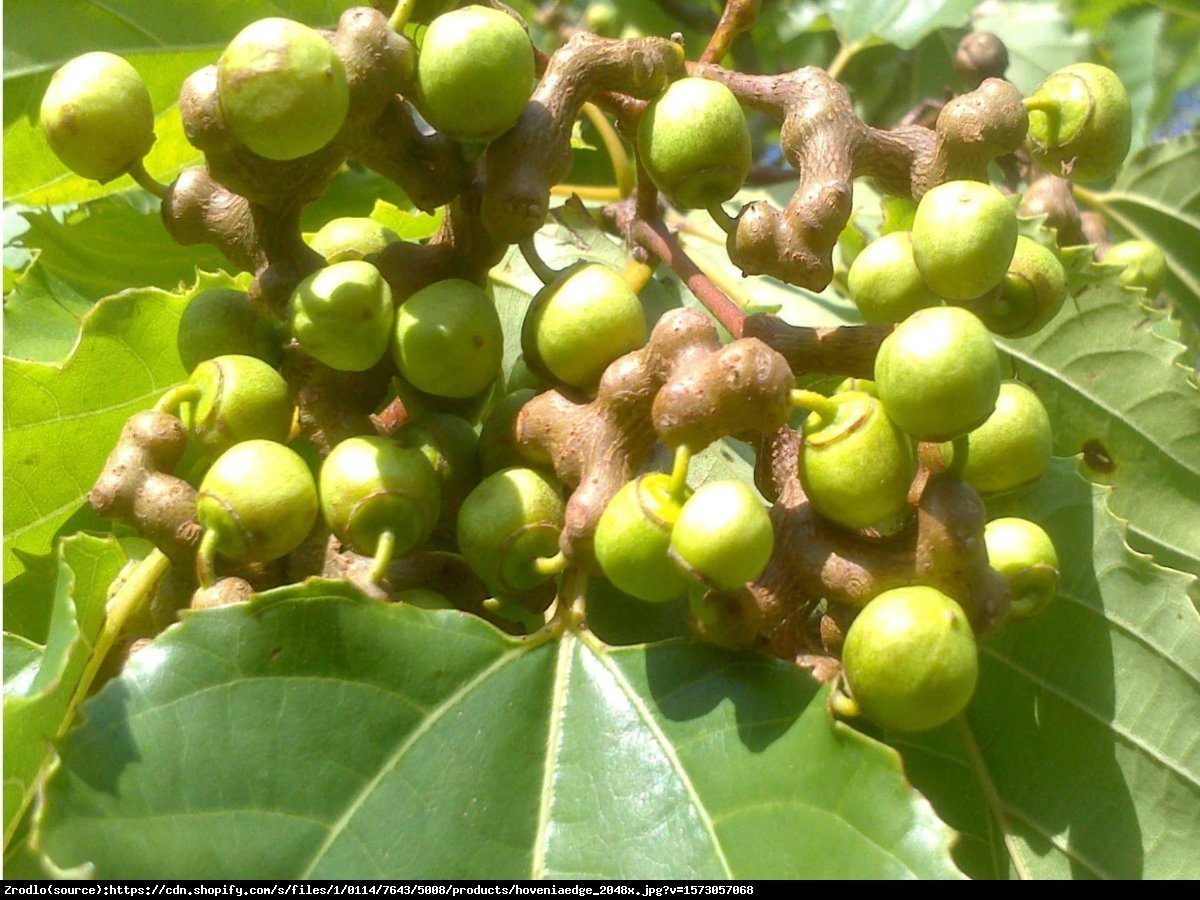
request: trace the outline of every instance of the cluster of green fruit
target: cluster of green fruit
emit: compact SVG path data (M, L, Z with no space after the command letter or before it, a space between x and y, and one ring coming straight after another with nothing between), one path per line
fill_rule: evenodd
M338 219L308 239L326 264L294 287L282 322L264 320L239 291L212 291L195 298L181 321L179 351L191 379L164 397L159 408L179 413L205 460L197 505L200 587L214 584L219 557L232 566L283 558L306 541L320 517L345 548L374 559L369 579L383 584L391 560L428 544L458 552L497 598L533 592L567 565L560 543L566 509L563 486L521 457L508 434L522 404L544 385L593 396L609 365L647 342L647 322L637 292L618 271L586 262L551 275L528 309L520 337L525 371L502 390L503 335L494 302L478 284L451 278L397 297L374 263L398 236L369 219ZM896 325L878 351L873 381L849 380L830 396L796 389L792 401L806 411L798 475L813 509L835 526L871 539L906 527L919 443L942 443L946 468L986 496L1022 490L1041 476L1051 459L1052 437L1046 408L1027 386L1004 379L991 334L1029 335L1054 318L1067 297L1067 275L1055 251L1019 234L1013 202L987 183L954 181L933 188L852 261L848 287L866 323ZM596 562L615 587L655 604L688 595L699 619L709 593L738 591L761 574L775 547L771 518L753 491L732 481L687 488L688 448L680 448L673 473L644 474L615 491L594 533ZM886 728L930 728L961 712L974 690L977 664L974 634L958 602L930 586L885 591L865 606L846 635L843 657L846 687L856 707ZM222 54L216 71L220 113L241 145L266 160L287 161L315 153L337 139L351 107L345 63L325 35L286 19L265 19L244 29ZM534 82L534 50L521 23L505 11L474 5L443 13L444 3L407 3L412 19L429 23L415 59L400 52L386 61L428 124L463 144L484 144L511 129L525 112ZM689 76L675 81L642 114L636 140L639 159L655 186L678 208L719 209L741 189L751 166L751 140L744 112L729 87ZM154 138L150 98L132 66L97 52L74 60L56 74L41 108L43 125L53 150L77 173L103 181L138 170ZM425 411L391 436L350 436L319 460L297 453L295 391L278 371L286 344L335 371L360 372L383 366L421 394L419 403L468 401L473 415L492 405L481 426L445 411ZM1129 107L1119 80L1097 66L1074 66L1053 75L1029 100L1029 152L1038 163L1076 179L1105 178L1121 163L1129 143ZM1056 595L1058 574L1054 546L1035 523L1005 518L989 524L984 535L990 564L1011 582L1014 618L1037 614Z

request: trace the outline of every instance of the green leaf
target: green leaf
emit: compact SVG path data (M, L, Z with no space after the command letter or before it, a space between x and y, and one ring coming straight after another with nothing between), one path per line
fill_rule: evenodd
M974 877L1195 879L1200 876L1200 761L1195 736L1200 714L1200 620L1186 593L1195 579L1157 566L1129 549L1123 538L1123 524L1109 513L1108 489L1082 482L1069 461L1059 460L1029 496L994 508L997 514L1026 516L1044 525L1056 544L1063 573L1059 597L1044 616L1008 626L982 644L979 691L968 710L966 732L947 727L932 734L897 739L909 772L943 817L964 834L955 858Z
M512 639L466 614L335 598L292 597L191 614L140 654L85 707L83 724L66 737L40 821L39 844L61 866L92 860L99 877L531 877L954 877L948 851L951 836L902 778L897 755L828 718L824 692L802 671L779 662L681 642L613 649L569 630L559 638Z
M78 337L82 318L93 303L41 266L32 262L17 278L11 293L3 297L3 330L4 354L11 357L49 363L59 362L68 356Z
M912 49L925 37L940 28L964 25L975 4L974 0L830 0L828 7L830 17L844 44L861 41L876 36L903 49Z
M151 407L166 389L182 382L186 376L175 347L179 318L186 303L201 290L234 285L228 277L200 275L191 289L178 295L153 288L126 291L97 303L84 319L80 341L62 366L6 358L4 362L4 494L5 582L21 572L24 566L13 551L45 555L57 530L84 504L86 495L115 444L126 418L135 412Z
M1033 388L1045 404L1054 425L1056 453L1065 456L1084 453L1082 470L1091 480L1117 485L1111 500L1114 513L1128 520L1132 545L1155 554L1160 562L1200 574L1200 395L1177 362L1182 348L1157 336L1148 327L1152 319L1143 312L1135 294L1111 283L1086 289L1038 334L1020 339L997 339L997 343L1012 356L1018 377Z
M1038 84L1055 70L1087 58L1090 42L1087 33L1074 31L1066 14L1057 4L1026 0L1012 0L982 7L983 14L973 20L973 29L995 33L1006 44L1010 63L1004 77L1016 85L1023 95L1031 94Z
M1101 193L1083 192L1084 200L1103 212L1121 236L1151 241L1161 248L1167 258L1168 274L1164 289L1181 313L1195 326L1200 324L1200 257L1194 250L1200 243L1200 180L1190 173L1200 172L1200 135L1193 133L1173 140L1146 147L1127 161L1111 190Z
M58 737L72 712L71 699L91 655L92 644L103 626L108 588L128 560L115 538L100 539L81 535L62 540L58 552L58 580L54 594L44 599L52 606L47 644L35 654L31 642L23 643L20 653L24 663L14 682L9 680L7 655L17 648L14 638L5 634L6 676L3 706L4 742L4 818L6 847L20 818L38 786L51 756L51 742Z

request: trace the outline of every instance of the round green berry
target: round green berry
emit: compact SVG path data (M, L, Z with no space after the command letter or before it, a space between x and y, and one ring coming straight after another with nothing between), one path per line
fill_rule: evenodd
M1039 398L1029 387L1016 381L1006 381L1001 384L994 411L984 423L967 435L967 458L960 477L984 496L991 496L1027 487L1043 475L1050 463L1053 446L1053 436L1048 413Z
M1020 236L1008 271L1005 275L999 289L968 305L992 332L1011 337L1026 336L1040 330L1058 313L1067 297L1067 282L1065 269L1054 252L1026 237Z
M57 70L51 79L40 108L40 123L53 152L71 170L82 177L106 182L123 174L148 153L154 142L154 114L146 85L134 67L119 56L104 52L91 52L73 59Z
M474 428L465 420L458 416L444 413L428 412L403 426L394 436L399 445L420 451L427 459L438 477L441 485L442 509L439 524L452 530L461 504L480 479L480 467L477 455L478 440Z
M1165 255L1159 246L1149 241L1132 240L1111 245L1101 259L1104 264L1121 265L1126 268L1118 277L1118 283L1131 288L1144 288L1151 299L1162 290L1167 274L1167 265Z
M293 423L294 409L287 383L277 371L260 359L242 355L228 355L201 362L191 374L187 385L195 390L196 396L181 405L180 418L192 433L198 445L207 456L216 456L245 441L259 439L281 443L287 439Z
M637 140L639 157L654 184L676 206L682 208L706 208L729 199L741 188L748 174L751 161L751 140L744 113L732 92L720 82L689 76L673 82L662 95L650 103L639 122Z
M220 110L232 132L246 148L269 160L291 160L310 154L327 145L343 126L350 104L345 68L329 41L314 29L286 18L266 18L252 23L236 35L217 61Z
M941 307L918 311L903 322L881 344L875 363L875 379L879 397L889 417L907 433L923 441L944 441L960 436L981 425L993 411L1000 387L1001 375L999 358L987 329L973 314L961 308Z
M646 323L641 301L618 273L604 265L589 263L577 266L542 289L533 299L523 322L522 347L524 358L531 364L542 368L558 381L582 389L594 388L607 366L615 359L642 346L646 340Z
M330 220L309 239L309 245L330 264L353 260L360 260L377 253L390 244L398 242L402 239L392 230L371 218L361 217L342 217Z
M975 639L964 611L954 600L932 587L914 586L886 591L870 601L853 622L845 637L842 659L845 678L852 695L862 712L885 729L911 732L928 730L948 721L964 709L974 693L978 672L978 655Z
M953 181L934 187L921 198L914 217L912 229L912 246L914 261L927 285L938 295L948 300L969 300L982 295L1000 283L1009 267L1017 242L1017 222L1014 209L999 191L987 184L971 181Z
M401 374L418 389L437 396L463 398L475 396L490 386L500 374L503 350L503 333L495 305L481 287L461 279L449 279L431 285L412 295L400 308L396 318L394 351Z
M377 269L366 261L353 260L331 264L305 279L293 291L288 310L291 332L303 351L333 369L345 371L363 371L372 367L384 356L390 340L395 312L390 288Z
M755 494L743 484L733 481L714 481L702 485L682 507L671 533L670 550L673 557L690 575L719 589L734 590L757 577L766 566L774 546L774 535L768 514Z
M466 142L488 142L515 126L532 92L535 75L533 47L526 32L514 17L496 9L472 5L438 16L429 26L420 49L417 70L420 112L436 130L456 140Z
M197 501L197 519L205 529L216 534L215 551L233 562L269 561L285 555L300 545L315 524L318 507L317 491L311 471L299 455L281 444L266 440L249 440L231 447L215 461L200 485Z
M911 231L897 231L885 235L870 243L855 259L848 271L849 291L865 322L869 324L887 324L900 322L919 309L942 305L941 299L924 281L913 257Z
M251 304L245 292L232 289L210 289L197 294L188 304L181 317L177 338L177 349L184 368L191 373L201 362L220 356L235 355L256 357L274 368L282 359L284 336L281 328L258 313Z
M1127 92L1117 75L1105 67L1089 63L1077 63L1056 71L1040 84L1026 101L1029 117L1028 150L1038 164L1053 173L1077 182L1091 182L1107 179L1117 171L1129 150L1132 130L1132 111Z
M1012 599L1009 616L1018 620L1027 619L1044 612L1057 595L1060 578L1058 557L1049 535L1039 525L1024 519L1012 517L993 520L985 526L984 537L990 566L1000 572L1007 580L1011 589Z
M683 595L690 582L668 554L672 529L679 515L681 504L670 492L671 478L663 473L646 475L624 485L609 502L599 520L594 541L596 559L605 575L614 586L627 594L649 602L665 602Z

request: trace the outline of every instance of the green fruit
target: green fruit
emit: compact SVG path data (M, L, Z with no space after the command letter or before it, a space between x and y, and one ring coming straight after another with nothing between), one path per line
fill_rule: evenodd
M673 557L689 574L720 589L734 590L755 579L766 566L774 547L774 535L768 514L755 494L740 482L716 481L702 485L682 507L671 534L670 549Z
M525 361L523 353L515 360L506 382L506 393L511 394L522 390L531 389L539 392L545 388L542 378L535 373Z
M203 361L221 356L238 355L256 357L274 368L282 359L284 337L281 328L257 313L245 292L231 289L210 289L197 294L188 304L181 317L177 338L177 347L183 367L190 373Z
M330 263L358 260L377 253L390 244L398 242L402 239L393 231L375 220L364 217L343 217L330 220L310 238L309 245Z
M981 425L993 411L1000 387L1001 375L999 358L988 331L972 313L960 308L942 307L917 311L897 327L881 344L875 363L875 379L879 397L889 417L907 433L923 441L944 441L962 435Z
M831 399L837 403L836 416L830 421L813 411L804 424L804 441L799 460L799 476L810 503L819 514L847 528L860 529L881 525L887 528L908 511L907 498L916 467L912 440L889 419L879 400L863 392L836 393Z
M660 97L650 103L639 122L637 140L639 157L654 184L676 206L682 208L706 208L729 199L740 189L748 174L751 161L751 140L744 113L732 92L720 82L689 76L672 83Z
M989 564L1008 580L1012 596L1010 616L1017 620L1030 618L1043 612L1057 595L1060 576L1056 551L1047 533L1035 523L1019 518L1000 518L987 523L984 534Z
M924 281L913 257L911 232L897 231L883 236L869 244L855 259L848 272L849 291L865 322L869 324L887 324L900 322L919 309L942 305L941 299Z
M395 314L390 287L373 265L360 260L335 263L318 271L301 282L292 293L288 311L290 331L304 352L330 367L341 371L363 371L375 365L387 351Z
M1039 330L1057 314L1067 297L1067 282L1065 269L1053 251L1024 236L1020 236L1010 265L997 294L986 296L968 306L992 332L1011 337L1027 336Z
M925 731L947 722L965 708L974 692L978 671L978 653L969 622L959 604L932 587L914 586L886 591L870 601L858 615L845 636L842 658L845 680L862 713L886 729L898 731Z
M489 387L500 374L503 349L503 334L495 306L484 290L476 285L460 279L449 279L431 285L412 295L400 308L396 318L394 351L402 375L418 389L439 396L457 398L473 397Z
M679 515L681 503L670 495L671 477L665 474L655 473L646 475L624 485L609 502L599 520L594 541L596 559L605 575L614 586L627 594L649 602L665 602L683 595L690 582L668 555L672 529Z
M529 307L522 326L522 350L526 360L543 368L556 380L581 389L594 388L607 366L615 359L642 346L646 340L646 324L641 302L619 274L607 266L590 263L577 266L539 291Z
M967 436L967 460L959 476L984 496L991 496L1027 487L1042 476L1050 463L1053 445L1053 436L1049 417L1043 404L1031 389L1017 381L1005 381L1001 385L993 413L985 422Z
M612 0L593 0L588 4L585 14L585 25L588 30L602 37L615 38L619 36L624 25L624 18Z
M72 59L54 73L40 106L40 123L53 152L71 170L82 177L106 182L123 174L148 153L154 142L154 114L147 88L138 72L122 58L107 52L92 52Z
M565 507L557 486L541 472L526 468L508 468L485 478L466 499L460 510L458 520L458 541L460 551L474 572L497 594L517 593L533 589L553 577L555 572L544 563L559 556L558 540L563 526Z
M436 130L453 139L465 142L488 142L515 125L531 95L535 76L533 47L525 31L514 17L495 9L472 5L439 16L429 26L420 49L417 70L421 113Z
M514 432L516 419L524 405L536 395L536 390L526 388L514 391L505 396L489 413L482 423L478 445L478 455L484 474L490 474L509 467L527 465L529 461L525 459L516 445Z
M393 437L402 446L420 451L426 458L437 475L441 486L442 508L438 523L451 529L463 501L480 479L480 468L477 456L478 439L472 426L459 416L434 412L421 415L418 419L403 426Z
M926 283L938 295L948 300L970 300L982 295L1000 283L1009 267L1017 242L1017 222L1014 209L1000 192L989 185L972 181L955 181L937 186L926 193L919 202L912 226L912 247L915 263Z
M312 153L328 144L342 127L350 105L345 68L329 41L316 30L286 18L265 18L246 26L230 43L217 61L220 109L231 131L246 148L269 160L292 160Z
M250 440L232 447L216 460L201 483L197 501L197 519L203 527L217 535L215 551L233 562L269 561L285 555L300 545L315 524L318 506L317 492L312 473L299 455L281 444L266 440Z
M360 553L374 556L382 534L391 532L395 540L393 552L397 555L406 553L428 540L439 517L441 494L439 478L425 456L418 450L405 448L384 437L353 437L338 443L322 464L319 481L321 508L326 524L341 541Z
M1125 87L1115 73L1105 67L1088 63L1078 63L1056 71L1041 83L1027 101L1029 124L1027 147L1036 162L1046 170L1076 182L1092 182L1106 179L1117 171L1129 150L1132 130L1132 110Z
M1130 240L1110 246L1100 261L1112 265L1122 265L1126 268L1118 277L1118 283L1131 288L1144 288L1151 299L1162 290L1167 274L1166 258L1162 250L1155 244L1148 241Z
M191 374L188 385L198 390L198 397L182 404L179 417L189 429L206 456L216 456L245 441L256 439L283 443L290 433L294 416L294 408L287 383L277 371L260 359L241 355L228 355L201 362Z

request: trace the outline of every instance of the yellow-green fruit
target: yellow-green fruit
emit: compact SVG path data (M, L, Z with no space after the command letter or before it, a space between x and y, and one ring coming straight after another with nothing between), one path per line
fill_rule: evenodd
M374 266L360 259L331 264L301 282L292 293L288 310L291 333L303 351L331 368L343 371L365 371L379 362L388 348L395 314L390 287Z
M216 460L201 483L197 500L197 519L204 528L217 534L216 552L234 562L268 561L285 555L300 545L315 524L318 508L317 490L311 471L299 455L281 444L265 440L252 440L235 445Z
M400 445L420 451L426 457L441 483L442 508L438 524L452 531L458 511L463 501L480 479L480 468L477 456L478 439L473 426L458 416L443 413L429 412L406 424L393 436Z
M935 187L926 193L919 202L912 225L912 248L915 263L926 283L936 294L948 300L970 300L982 295L1000 283L1008 269L1017 243L1017 222L1014 209L999 191L987 184L971 181L953 181Z
M349 107L349 94L344 66L329 42L316 30L286 18L265 18L245 27L230 43L218 60L218 88L220 108L231 131L244 146L265 159L292 160L312 153L327 145L343 126Z
M933 587L913 586L886 591L870 601L853 622L845 637L842 659L846 683L863 714L888 730L916 732L927 730L947 722L965 708L974 692L978 673L978 656L975 639L963 609L953 600Z
M1041 527L1027 520L1013 517L993 520L985 526L984 537L990 566L998 571L1008 580L1012 596L1012 603L1009 614L1014 619L1026 619L1042 613L1057 595L1059 580L1058 558L1050 537Z
M848 285L851 296L867 324L885 324L898 323L919 309L942 305L941 299L924 281L913 257L911 231L897 231L885 235L870 243L855 259L848 272Z
M258 358L241 355L227 355L201 362L191 374L188 385L199 390L199 397L181 405L180 417L206 456L213 457L244 441L255 439L282 442L287 439L293 422L294 410L287 383L277 371Z
M804 427L804 440L799 460L799 476L810 503L819 514L847 528L856 529L892 524L908 510L907 497L916 469L913 440L889 419L879 400L863 392L836 393L832 398L837 404L836 416L831 420L824 419L816 412L809 414Z
M477 449L483 473L490 474L509 467L527 465L534 460L527 460L516 443L515 422L521 410L537 393L533 388L522 388L507 394L492 408L482 423Z
M55 155L71 170L82 177L106 182L121 175L148 153L154 142L154 114L146 85L134 67L120 57L107 52L93 52L74 58L55 72L40 106L40 124Z
M240 355L255 357L274 367L281 361L285 336L283 329L259 314L250 303L246 292L232 289L209 289L195 296L188 304L181 317L177 338L177 349L184 368L191 373L201 362L221 356Z
M546 286L533 298L522 326L522 351L527 362L545 369L557 381L583 389L594 388L607 366L615 359L642 346L646 339L646 324L641 302L619 274L605 265L590 263L578 266Z
M381 251L385 246L402 240L395 232L373 219L365 217L341 217L329 221L309 239L309 245L330 263L358 260Z
M1167 274L1167 266L1164 252L1155 244L1149 241L1131 240L1111 245L1100 261L1112 265L1122 265L1126 268L1118 277L1118 283L1131 288L1144 288L1151 299L1161 291Z
M421 451L403 447L384 437L355 437L344 440L335 446L322 465L319 482L322 513L326 523L337 537L360 554L375 555L381 534L391 532L395 539L394 554L405 554L428 540L440 514L441 490L437 474Z
M1000 387L1001 375L999 358L988 331L972 313L957 307L940 307L917 311L897 327L881 344L875 363L875 380L879 397L889 417L907 433L923 441L944 441L963 435L982 424L993 411Z
M646 475L624 485L607 505L597 525L594 543L596 559L608 580L622 592L649 602L665 602L683 595L690 582L668 554L672 529L681 509L681 503L670 495L670 476L659 473Z
M1050 463L1053 446L1053 436L1049 416L1043 404L1031 389L1017 381L1006 381L1001 384L994 411L982 425L967 435L967 460L961 471L961 478L985 497L1025 488L1039 479Z
M671 533L670 550L673 557L690 575L719 589L734 590L755 579L764 569L773 549L774 535L768 514L755 494L743 484L733 481L714 481L702 485L682 507Z
M1024 236L1019 236L1011 264L997 294L984 297L969 306L992 332L1011 337L1027 336L1039 330L1057 314L1067 297L1067 282L1065 269L1053 251Z
M1114 174L1127 155L1131 143L1132 113L1129 98L1124 86L1115 73L1105 67L1089 63L1077 63L1054 72L1039 85L1027 101L1029 124L1027 147L1036 162L1048 171L1077 182L1088 182L1104 180Z
M557 486L539 471L526 468L508 468L485 478L464 501L458 516L458 541L460 551L472 569L494 593L507 594L531 590L554 576L537 562L554 557L559 553L558 539L563 526L565 506Z
M419 390L442 397L464 398L476 396L494 382L500 374L503 350L503 336L499 317L494 304L485 291L473 283L458 279L449 279L431 285L412 295L399 309L396 318L394 352L402 375Z
M516 124L532 92L535 76L533 47L525 31L513 17L496 9L472 5L439 16L429 26L420 49L417 70L420 112L435 129L453 139L465 142L484 142L492 140Z
M640 159L655 184L675 206L682 208L704 208L728 200L740 189L748 174L751 161L751 142L745 116L734 94L721 83L703 78L689 77L674 81L659 98L650 103L639 122L637 140Z

